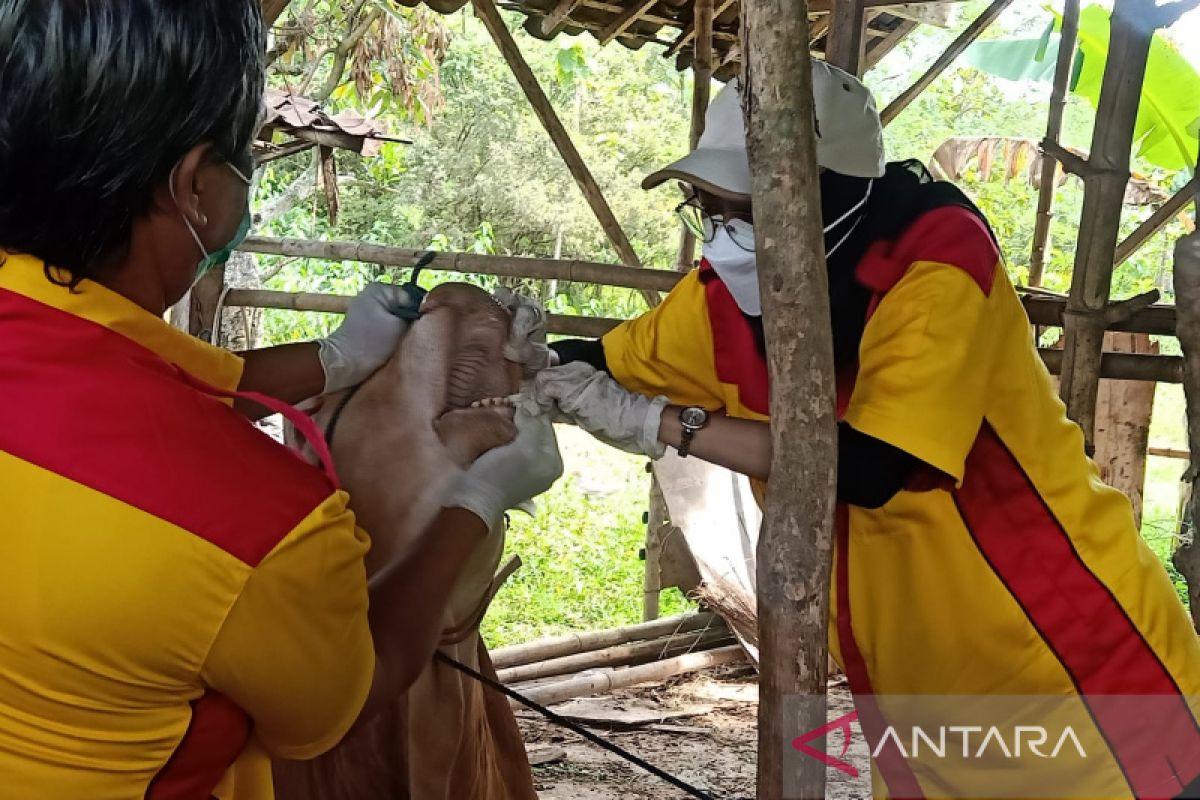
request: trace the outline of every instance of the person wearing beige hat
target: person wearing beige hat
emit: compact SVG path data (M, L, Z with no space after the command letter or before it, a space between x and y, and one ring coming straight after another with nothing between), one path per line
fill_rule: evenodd
M870 93L856 78L813 60L815 122L839 416L835 556L829 648L848 675L860 722L872 747L876 797L1200 797L1200 643L1162 565L1139 537L1127 498L1098 481L1078 427L1066 418L984 216L962 192L911 162L885 163L880 122ZM607 443L655 458L669 447L766 481L770 476L768 378L756 263L750 174L737 84L730 84L713 99L698 149L646 178L645 188L679 180L689 195L677 210L702 243L703 260L655 308L595 341L569 340L550 345L560 363L537 374L534 396ZM991 752L958 762L894 745L916 739L909 721L949 715L948 725L1001 726L1046 724L1028 698L1050 698L1070 718L1085 759ZM903 700L920 695L920 708Z

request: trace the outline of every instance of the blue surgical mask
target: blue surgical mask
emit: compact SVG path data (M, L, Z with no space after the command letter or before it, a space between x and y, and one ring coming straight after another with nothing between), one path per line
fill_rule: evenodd
M238 228L228 244L212 252L208 252L190 221L181 214L184 223L200 250L203 256L197 266L193 285L212 269L226 263L234 251L247 239L252 223L252 217L249 205L249 197L247 197L247 205ZM232 164L226 161L226 166L249 187L252 181ZM169 190L174 200L174 169L169 179Z

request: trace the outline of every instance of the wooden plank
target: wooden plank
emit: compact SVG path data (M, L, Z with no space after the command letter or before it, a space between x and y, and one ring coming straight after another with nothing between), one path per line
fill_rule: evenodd
M485 255L456 252L439 252L429 264L428 269L506 276L595 283L630 288L669 291L683 277L675 271L636 268L613 264L578 260ZM427 250L357 242L308 240L251 236L238 249L242 251L279 256L357 261L395 267L411 267Z
M273 25L283 13L289 4L290 0L263 0L262 5L264 23L268 26Z
M630 6L616 17L607 27L602 30L598 36L598 40L601 46L607 45L623 33L654 6L658 0L637 0L635 4Z
M472 0L474 11L489 32L533 109L568 168L621 261L632 266L641 266L641 261L590 171L510 33L492 0ZM643 289L643 296L651 307L659 302L658 293Z
M1074 54L1078 31L1080 0L1065 0L1055 73L1050 100L1045 140L1057 143L1060 135L1067 93L1074 61ZM1029 285L1039 287L1043 276L1055 190L1057 162L1049 153L1043 158L1029 272Z
M570 15L580 4L581 0L559 0L554 7L541 21L541 31L543 35L549 36L565 22L567 21Z
M1116 0L1111 19L1111 36L1096 117L1104 123L1095 126L1084 181L1084 195L1064 331L1064 359L1060 391L1069 415L1083 430L1088 450L1092 450L1104 328L1103 316L1109 303L1114 257L1128 179L1135 124L1154 26L1145 24L1156 8L1154 0Z
M834 0L826 39L825 60L829 63L857 76L861 76L863 69L863 55L865 18L864 0Z
M911 20L904 20L883 38L871 43L867 50L865 57L865 70L871 70L907 36L918 27L919 23Z
M787 486L787 491L768 490L756 557L757 600L760 655L757 799L825 798L825 765L815 759L784 760L788 731L807 731L825 724L829 599L836 470L836 416L834 406L834 367L817 170L808 10L806 0L741 0L743 48L755 57L745 59L747 146L752 176L757 254L770 385L770 412L773 454L771 465L772 487Z
M1011 4L1012 0L994 0L991 4L968 26L934 62L920 78L887 106L880 115L882 124L886 126L920 95L923 90L931 83Z
M1114 263L1117 267L1122 264L1174 217L1183 211L1186 205L1193 200L1200 187L1200 175L1194 175L1189 182L1161 206L1123 241L1116 248Z
M685 27L680 35L667 49L664 53L664 57L669 58L673 57L679 53L683 48L695 38L696 32L696 28L695 19L693 22ZM732 6L735 0L722 0L716 8L714 12L714 19L719 16Z

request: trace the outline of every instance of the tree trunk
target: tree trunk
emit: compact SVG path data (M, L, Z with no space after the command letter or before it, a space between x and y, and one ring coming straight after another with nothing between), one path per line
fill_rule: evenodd
M743 0L742 18L747 139L753 182L757 252L768 359L773 457L757 566L761 679L760 683L758 793L760 800L787 797L824 798L824 764L789 750L789 736L824 725L829 584L836 461L836 428L831 334L816 161L813 99L806 2L793 0Z

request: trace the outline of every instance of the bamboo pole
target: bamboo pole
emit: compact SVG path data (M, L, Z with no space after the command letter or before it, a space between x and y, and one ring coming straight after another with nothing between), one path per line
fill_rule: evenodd
M578 673L588 669L636 665L675 656L689 652L697 652L735 643L732 634L725 625L718 628L690 632L662 638L619 645L601 650L591 651L504 669L498 672L498 681L509 684Z
M694 22L695 42L692 66L693 74L693 87L689 144L691 150L695 150L705 127L705 118L710 100L713 58L712 33L714 14L714 0L694 0ZM687 227L681 224L681 236L677 267L679 272L686 272L692 268L695 248L695 237Z
M706 651L687 654L659 661L612 671L584 675L527 689L517 686L513 687L528 699L543 705L550 705L583 696L598 694L649 682L661 681L677 675L741 661L746 657L739 644Z
M623 263L633 266L642 266L641 261L604 196L597 182L581 156L502 19L493 0L472 0L473 8L493 39L533 109L571 173L614 249ZM658 294L651 290L642 290L643 296L651 307L659 302Z
M818 184L807 2L803 0L742 0L743 60L748 151L752 175L757 257L770 382L770 413L774 455L756 561L759 645L761 649L757 797L761 800L779 800L787 788L794 797L824 799L824 766L814 759L794 759L785 766L786 732L795 724L802 732L824 724L827 662L827 629L836 457L836 427L831 330ZM784 706L786 698L813 698L800 704L796 715Z
M563 635L497 649L490 652L493 667L498 670L615 646L634 641L652 639L724 625L720 618L710 612L690 612L684 614L605 630Z
M1079 0L1065 0L1055 74L1050 98L1045 141L1057 143L1059 139L1074 59L1080 4ZM1057 162L1048 152L1043 158L1029 272L1029 286L1040 286L1043 275L1054 199Z
M912 86L907 89L887 106L880 115L882 124L886 126L920 95L923 90L939 76L1010 4L1013 0L995 0L955 39L947 49Z
M245 289L231 289L226 294L225 307L263 308L322 313L345 313L353 296L312 293L295 293L267 290ZM1181 361L1175 356L1107 353L1101 363L1101 377L1128 380L1150 380L1177 384L1181 380ZM547 333L592 338L599 338L626 320L549 314L547 318ZM1114 324L1108 329L1157 334L1171 334L1174 330L1174 310L1169 307L1158 306L1149 308L1126 321ZM1062 324L1063 301L1034 300L1026 299L1027 306L1036 310L1030 321L1040 325L1053 326ZM1044 348L1038 351L1052 373L1059 374L1063 359L1062 349Z
M1185 206L1193 200L1200 187L1200 176L1194 175L1189 182L1161 206L1123 241L1116 247L1115 266L1120 266L1174 217L1182 212Z
M861 76L863 71L864 41L864 7L863 0L834 0L829 17L829 26L826 41L825 60L829 63L857 76Z
M1060 393L1067 406L1068 416L1082 428L1089 453L1093 450L1094 421L1104 335L1114 259L1126 185L1129 178L1134 129L1154 26L1150 21L1159 15L1153 0L1116 0L1112 14L1109 50L1097 111L1097 119L1084 176L1084 196L1072 280L1064 322L1064 356Z
M1176 307L1171 305L1152 305L1124 319L1116 320L1107 326L1105 330L1141 333L1156 335L1175 335L1176 325ZM1062 327L1064 314L1067 302L1065 298L1052 298L1023 295L1021 299L1030 321L1034 325L1046 327Z
M438 253L426 269L502 276L585 282L630 288L669 291L682 277L673 271L648 269L589 261L482 255L467 253ZM237 249L247 252L293 257L356 261L394 267L411 267L427 251L423 250L365 243L271 238L251 236Z

